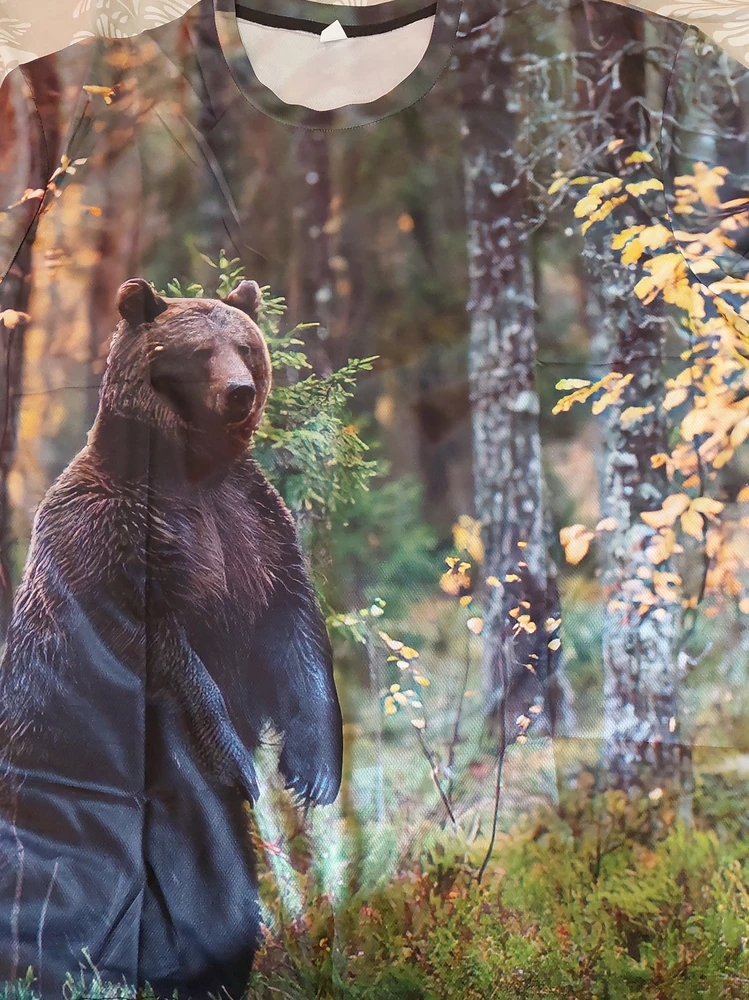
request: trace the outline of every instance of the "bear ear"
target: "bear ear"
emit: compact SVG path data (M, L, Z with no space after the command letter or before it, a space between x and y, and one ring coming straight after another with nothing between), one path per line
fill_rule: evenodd
M124 282L119 288L116 301L119 312L132 328L136 328L142 324L150 322L168 307L164 299L157 295L149 283L144 278L131 278Z
M254 320L257 320L262 293L257 282L253 280L242 280L222 301L242 311Z

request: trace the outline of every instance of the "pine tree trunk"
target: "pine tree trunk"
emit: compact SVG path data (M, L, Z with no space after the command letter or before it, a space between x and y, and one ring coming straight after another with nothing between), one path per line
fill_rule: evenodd
M22 386L26 320L22 318L10 325L0 321L0 369L2 376L0 383L0 634L4 634L12 608L13 546L8 478L16 456L17 427ZM23 70L29 95L23 110L18 108L4 116L4 120L15 122L13 149L28 149L28 160L25 164L26 176L17 178L15 184L20 194L25 188L37 189L44 188L59 159L59 84L53 61L46 59L40 63L32 63ZM33 247L37 216L30 221L30 228L0 285L0 314L6 310L27 315L31 297ZM44 129L44 138L39 137L40 121ZM39 206L39 202L33 199L32 206Z
M306 335L305 342L309 360L318 374L325 378L334 368L325 345L329 337L335 336L337 303L336 277L330 263L334 253L328 224L333 201L330 140L326 132L302 129L298 137L295 160L296 164L295 201L293 209L294 245L288 299L291 324L316 322L320 325Z

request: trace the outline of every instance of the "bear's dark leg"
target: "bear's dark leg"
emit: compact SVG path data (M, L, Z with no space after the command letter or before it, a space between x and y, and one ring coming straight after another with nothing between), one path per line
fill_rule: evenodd
M222 784L243 789L251 802L256 801L259 793L252 754L240 739L232 723L221 691L201 660L190 646L183 629L164 615L155 630L154 655L149 656L152 666L149 685L156 696L164 695L182 715L184 730L190 741L190 745L209 780L214 779Z
M170 996L176 988L180 997L201 999L211 994L229 995L238 1000L245 992L259 938L260 912L256 874L244 797L239 790L210 782L185 749L187 743L180 719L163 705L152 704L147 714L147 796L143 851L146 874L146 887L140 934L139 986L148 982L160 996Z

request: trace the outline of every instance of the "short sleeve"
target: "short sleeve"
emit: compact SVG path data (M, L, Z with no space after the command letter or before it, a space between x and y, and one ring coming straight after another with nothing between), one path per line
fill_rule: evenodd
M27 73L19 66L7 76L0 87L0 291L13 266L26 237L32 230L44 196L45 188L50 172L42 122Z

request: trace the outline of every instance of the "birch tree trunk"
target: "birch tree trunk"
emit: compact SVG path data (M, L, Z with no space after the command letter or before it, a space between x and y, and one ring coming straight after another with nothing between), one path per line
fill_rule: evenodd
M470 291L469 374L474 452L473 464L476 512L484 528L485 552L484 577L496 577L504 586L486 588L483 667L485 695L489 717L497 724L501 741L509 742L518 733L515 718L532 704L543 703L544 689L555 665L543 624L546 616L559 608L555 578L548 573L538 397L535 382L536 346L536 312L531 242L523 223L527 208L522 166L515 145L518 112L512 55L505 42L506 18L498 16L469 30L463 41L462 81L464 152ZM529 614L537 627L533 633L516 630L517 619L509 614L524 600L530 604Z
M600 535L605 606L602 656L604 676L603 733L603 762L612 784L626 789L636 784L647 790L679 781L689 785L690 752L680 745L676 654L681 610L679 602L653 598L653 566L647 552L657 533L642 520L641 513L659 508L670 491L665 468L652 468L651 455L667 450L668 427L662 401L665 379L664 339L666 320L656 302L645 308L634 293L637 275L621 264L610 242L614 231L637 222L647 224L647 218L615 223L594 240L586 238L588 317L596 343L610 345L607 369L633 376L618 401L605 412L600 512L616 526ZM627 153L648 144L651 126L647 106L644 18L640 13L604 4L577 6L572 13L581 83L578 93L590 117L589 140L593 161L585 167L617 175ZM624 140L614 159L605 149L613 138ZM622 419L628 408L638 408L636 419ZM673 567L663 562L657 569L666 573Z

